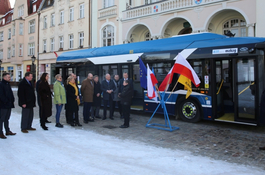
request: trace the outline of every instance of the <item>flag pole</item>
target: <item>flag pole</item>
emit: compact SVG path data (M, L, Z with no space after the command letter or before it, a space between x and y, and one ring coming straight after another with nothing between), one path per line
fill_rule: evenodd
M178 79L170 94L167 99L168 100L172 94L176 87L178 83Z
M157 83L155 86L159 99L160 101L161 99L160 92L158 88Z

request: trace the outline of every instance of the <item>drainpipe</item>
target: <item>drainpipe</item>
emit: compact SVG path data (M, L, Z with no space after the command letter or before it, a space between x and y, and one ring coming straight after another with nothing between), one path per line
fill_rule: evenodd
M91 11L92 7L92 0L89 0L89 19L88 17L89 21L89 25L88 23L89 27L89 38L88 36L89 42L89 48L92 48L92 36L91 38L92 34L92 26L91 28L92 24L91 26L92 18L92 9Z
M38 12L38 30L37 39L38 37L37 46L37 69L36 69L37 71L36 76L37 78L36 83L39 78L40 78L39 75L39 34L40 30L39 32L40 26L40 12Z

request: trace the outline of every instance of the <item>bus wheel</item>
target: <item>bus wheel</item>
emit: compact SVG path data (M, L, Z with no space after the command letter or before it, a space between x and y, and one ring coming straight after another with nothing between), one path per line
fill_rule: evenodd
M178 108L178 114L183 121L194 123L200 121L201 118L200 113L201 113L200 110L199 106L195 101L191 99L188 99L181 102L179 107Z

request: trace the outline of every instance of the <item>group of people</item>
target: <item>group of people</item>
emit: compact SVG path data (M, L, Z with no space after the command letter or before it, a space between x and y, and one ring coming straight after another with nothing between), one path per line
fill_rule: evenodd
M53 94L48 82L49 78L49 73L43 73L40 79L36 83L37 101L39 108L40 126L45 130L49 130L45 123L51 123L47 120L52 114L52 95L53 97L53 102L56 106L56 127L62 128L63 126L60 122L60 115L64 105L66 112L66 122L72 126L82 126L80 123L78 114L81 96L83 103L83 123L93 122L96 117L100 119L99 112L101 104L101 96L103 96L103 101L104 111L102 120L107 119L107 106L109 106L109 119L114 120L113 116L116 105L117 104L121 119L124 118L124 124L119 127L122 128L128 128L130 119L130 110L131 100L133 96L133 84L131 79L128 79L128 73L123 73L123 78L119 80L119 75L115 75L112 81L110 74L105 74L105 79L100 84L98 75L93 76L90 72L87 78L82 82L81 89L78 88L76 81L76 75L73 73L68 77L65 84L63 82L62 77L59 73L55 77L56 80L53 86ZM34 75L30 72L26 72L25 76L18 86L18 105L22 108L21 121L21 132L25 133L36 130L32 125L34 113L33 108L36 107L36 98L33 84L31 82ZM6 139L6 136L17 135L9 129L9 121L11 113L11 109L14 108L14 102L15 100L12 89L9 83L11 78L9 73L4 73L3 78L0 84L0 139ZM3 123L6 133L3 132Z

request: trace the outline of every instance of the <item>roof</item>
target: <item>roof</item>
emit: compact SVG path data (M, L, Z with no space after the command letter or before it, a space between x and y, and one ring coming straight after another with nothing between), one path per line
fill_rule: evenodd
M90 49L86 49L74 51L66 52L62 53L57 59L57 62L75 62L75 60L87 59L92 58L108 56L119 55L142 53L165 51L176 50L181 50L191 48L202 48L223 46L244 44L245 43L254 43L265 42L265 38L248 37L244 37L228 38L227 36L211 33L199 33L201 34L196 34L182 35L170 38L155 40L134 43L118 45Z
M1 3L0 8L0 15L4 15L5 14L11 9L10 1L8 0L0 0L0 5Z

